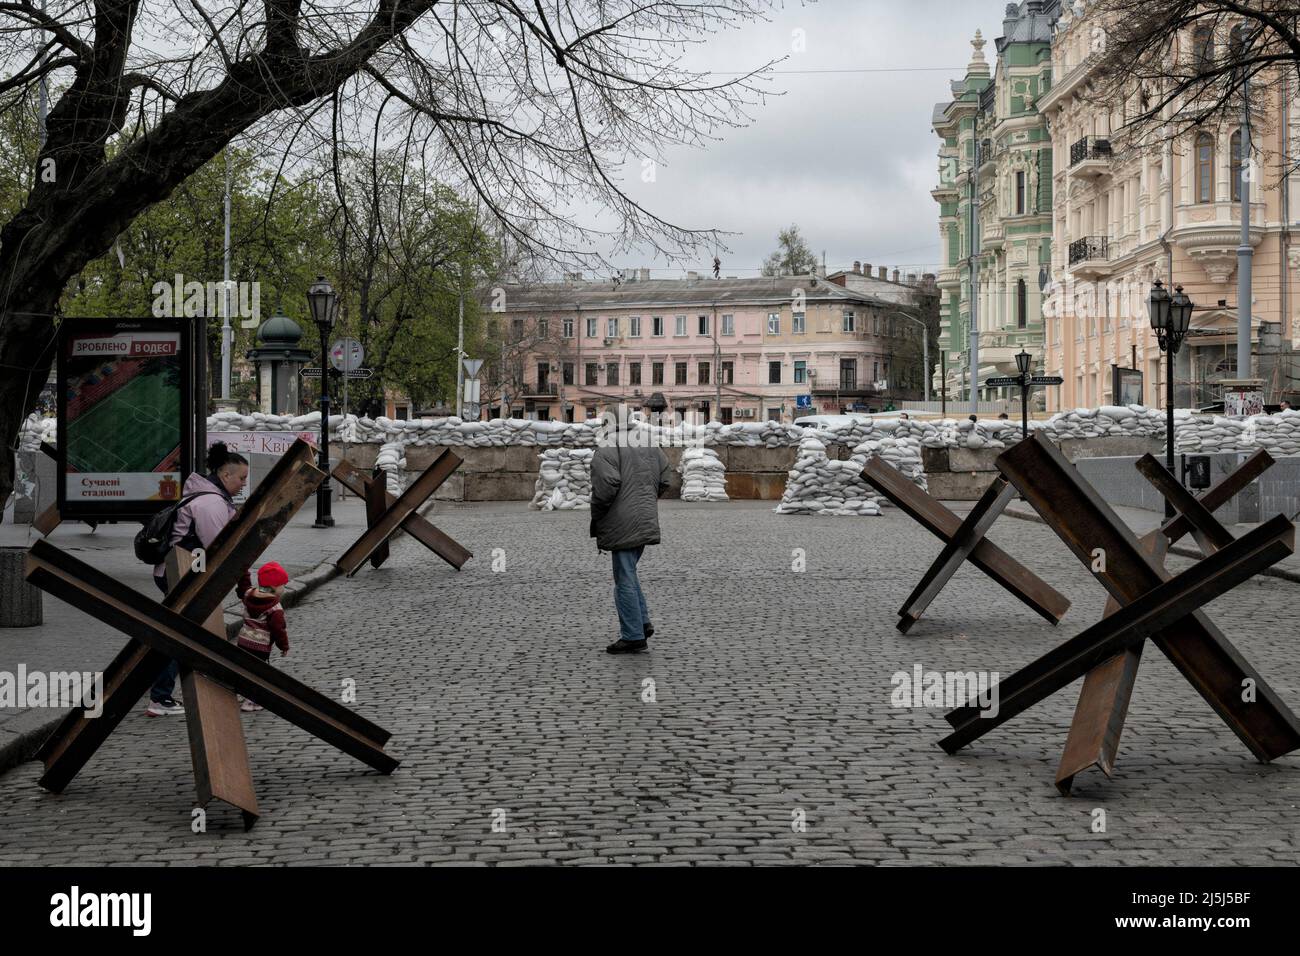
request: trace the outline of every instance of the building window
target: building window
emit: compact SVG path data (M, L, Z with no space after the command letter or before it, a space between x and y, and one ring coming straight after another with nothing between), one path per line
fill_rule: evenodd
M586 363L585 368L585 384L588 386L594 386L598 385L597 374L597 363Z
M728 425L733 423L733 409L730 407L724 407L720 409L720 420L723 425Z
M593 317L586 318L586 324L585 337L594 339L597 334L597 319Z
M1016 315L1017 327L1024 329L1027 325L1027 287L1024 278L1017 279L1016 294Z
M781 422L781 408L767 408L767 420Z
M803 312L792 312L792 333L797 334L804 334L806 330L806 314Z
M873 361L873 373L872 378L873 382L879 380L879 361ZM843 368L843 360L841 364ZM855 364L856 367L856 361Z
M610 317L607 321L607 337L612 338L618 338L619 322L618 317Z
M857 360L852 358L840 359L840 384L839 386L841 390L855 390L857 387L857 381L856 377L857 369Z
M594 407L586 406L585 409L585 415L588 420L592 419L596 417L596 410Z
M734 384L734 363L730 361L724 361L720 363L720 384L726 385L730 385Z
M767 333L773 335L780 334L780 313L768 313Z
M404 421L409 418L409 406L405 405L396 405L394 414L395 420Z
M710 362L699 362L697 379L698 383L702 385L710 383Z
M642 384L641 366L641 362L631 362L629 365L629 385L638 386Z
M796 384L803 384L807 382L806 369L806 361L800 360L793 363L793 382Z
M570 362L563 362L562 379L564 385L574 385L574 363Z
M641 318L638 316L633 316L629 318L629 337L641 337Z
M549 329L549 321L546 319L539 319L537 324L538 338L544 340L547 338Z
M687 333L686 323L688 318L684 315L679 315L675 317L675 335L680 336L685 336Z
M779 361L769 361L769 376L768 380L769 384L781 384L781 369L782 363Z
M522 319L513 319L511 325L512 341L519 341L523 336L524 324Z
M652 316L652 335L656 337L660 337L664 336L664 320L662 316Z
M849 333L855 332L855 315L853 311L845 310L842 316L842 332Z
M574 322L573 318L566 318L562 320L562 337L565 339L572 339L574 336Z
M702 336L709 336L710 334L709 315L698 315L698 334Z
M652 385L663 385L664 381L664 362L652 362Z
M1197 135L1195 141L1195 185L1198 204L1214 202L1214 168L1215 156L1214 141L1211 134L1203 132Z
M722 335L727 336L734 335L734 315L728 314L722 315ZM730 409L726 409L725 412L730 413Z
M609 362L606 367L607 373L607 386L615 386L619 385L619 364L616 362Z
M1208 24L1203 24L1196 27L1192 33L1192 45L1193 61L1196 67L1202 71L1208 69L1213 65L1215 57L1215 48L1213 26Z
M675 362L675 385L683 385L687 384L687 362Z
M1017 171L1015 175L1015 206L1016 214L1024 214L1025 210L1025 191L1026 179L1024 171Z
M1231 147L1231 170L1230 174L1231 192L1231 200L1236 203L1241 201L1241 181L1242 165L1241 148L1242 140L1241 131L1239 130L1233 133L1230 141Z

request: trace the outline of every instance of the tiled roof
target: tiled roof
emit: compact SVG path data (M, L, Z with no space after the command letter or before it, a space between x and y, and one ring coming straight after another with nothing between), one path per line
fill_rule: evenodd
M809 301L842 301L846 303L892 305L885 299L848 289L818 277L815 286L810 276L796 276L723 279L701 278L695 281L673 280L626 280L616 285L609 281L502 286L507 310L559 310L571 307L592 308L672 307L683 306L772 304L789 301L798 288Z

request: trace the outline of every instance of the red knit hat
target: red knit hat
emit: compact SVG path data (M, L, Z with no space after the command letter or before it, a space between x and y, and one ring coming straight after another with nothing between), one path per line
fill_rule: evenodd
M279 563L272 561L264 564L258 569L257 576L258 585L262 587L277 587L287 585L289 578L287 572Z

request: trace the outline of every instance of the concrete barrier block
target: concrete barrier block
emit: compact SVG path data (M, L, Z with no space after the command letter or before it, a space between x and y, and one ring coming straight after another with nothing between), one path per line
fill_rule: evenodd
M996 474L988 472L955 472L938 473L927 476L929 494L936 499L943 500L972 501L980 498L995 478Z
M535 472L502 472L491 473L472 472L463 475L464 501L510 501L531 500L534 494L537 477Z
M797 458L797 446L791 446L774 448L737 446L729 448L728 471L760 473L765 472L778 472L783 474L792 468Z
M346 459L357 469L369 474L374 468L378 453L381 446L377 443L348 443L346 447ZM409 452L416 450L413 448L408 450L408 462L409 460ZM338 448L345 448L340 442ZM335 446L331 442L331 451Z
M949 451L948 447L939 447L935 448L922 446L921 451L923 470L928 474L948 472L950 470Z
M949 472L997 472L995 460L1005 449L974 449L959 447L948 448Z
M726 490L729 498L755 500L780 500L784 493L787 477L786 472L727 472L726 477Z
M1140 457L1147 453L1155 454L1163 460L1165 445L1161 438L1126 437L1112 436L1086 439L1062 439L1059 444L1059 448L1068 460L1073 461L1084 458L1121 457Z
M463 501L465 490L465 476L458 471L449 476L435 491L433 496L434 500L457 501ZM408 482L414 479L415 475L408 475Z

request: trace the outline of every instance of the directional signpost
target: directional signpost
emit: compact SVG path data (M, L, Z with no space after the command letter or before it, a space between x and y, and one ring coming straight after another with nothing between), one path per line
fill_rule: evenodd
M368 368L360 368L341 373L346 380L363 379L367 379L373 376L373 370ZM320 378L323 369L317 367L305 367L299 370L299 376L310 378Z
M1059 385L1063 383L1063 378L1058 376L1028 375L1027 367L1021 375L996 377L985 379L985 385L991 387L1019 387L1021 391L1022 421L1022 438L1027 437L1027 398L1029 390L1034 387L1043 386ZM1027 353L1020 353L1028 358Z

